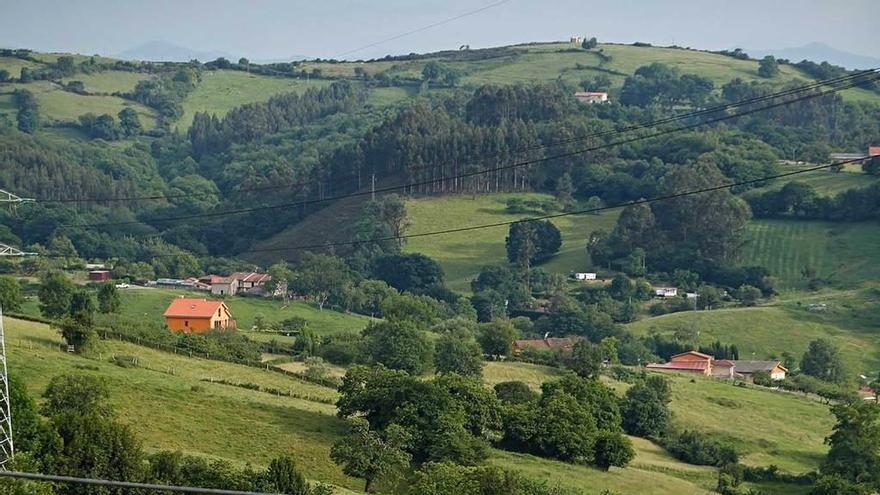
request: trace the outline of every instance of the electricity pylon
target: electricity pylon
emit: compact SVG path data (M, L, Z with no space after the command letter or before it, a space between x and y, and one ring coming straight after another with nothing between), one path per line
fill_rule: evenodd
M17 205L15 204L36 202L36 200L32 198L23 198L5 190L0 189L0 203Z
M0 469L5 469L5 465L12 460L14 453L12 429L11 398L10 399L6 357L5 340L5 336L3 323L2 308L0 308Z

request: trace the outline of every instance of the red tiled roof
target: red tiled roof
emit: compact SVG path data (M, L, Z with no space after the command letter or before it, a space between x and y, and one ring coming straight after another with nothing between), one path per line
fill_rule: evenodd
M691 355L706 359L712 360L713 356L709 355L696 351L692 350L671 356L670 360L674 359L674 358L682 356Z
M713 365L719 367L733 367L735 364L735 362L731 360L721 359L723 360L715 360L713 361Z
M880 155L880 145L871 145L868 150L868 154L869 156Z
M237 280L241 282L247 282L257 284L261 284L271 280L271 276L265 273L249 272L234 272L229 277Z
M646 368L660 369L683 370L705 370L709 365L709 363L702 361L689 361L687 362L671 362L659 364L648 364Z
M225 278L219 275L218 275L210 274L212 275L207 275L199 278L199 281L210 284L216 283L223 280Z
M164 314L165 317L203 318L211 318L221 307L225 306L223 302L213 300L190 298L176 298L169 305Z

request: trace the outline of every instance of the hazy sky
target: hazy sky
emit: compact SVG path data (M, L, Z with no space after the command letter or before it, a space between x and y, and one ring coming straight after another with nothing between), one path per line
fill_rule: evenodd
M146 42L162 40L200 51L222 51L255 59L284 58L294 54L329 57L490 4L496 0L149 0L0 0L0 46L111 55ZM464 43L476 47L568 38L572 34L586 34L604 41L630 42L639 41L714 49L741 47L760 49L793 47L816 41L863 55L880 56L880 31L877 27L878 0L534 0L511 0L505 4L432 29L352 54L346 58L369 58L388 54L455 49Z

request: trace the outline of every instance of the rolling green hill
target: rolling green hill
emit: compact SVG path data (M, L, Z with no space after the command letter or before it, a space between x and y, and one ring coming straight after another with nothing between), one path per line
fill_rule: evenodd
M710 78L718 87L732 79L758 80L756 60L743 60L705 51L681 48L602 44L595 50L583 50L570 43L553 42L524 44L480 50L430 54L407 60L380 60L369 62L305 62L298 70L320 70L322 78L307 80L252 74L235 70L205 71L195 90L183 102L184 114L174 125L182 132L187 129L196 111L205 111L222 115L238 105L266 100L274 94L303 91L307 87L325 86L331 82L330 78L356 78L355 68L371 76L382 73L390 77L419 78L426 63L435 62L461 73L461 85L474 87L485 83L504 84L563 81L574 85L601 74L612 80L612 97L621 87L624 79L642 65L660 62L689 73L694 73ZM22 85L43 93L39 103L47 117L62 120L73 120L84 113L117 113L123 103L108 93L130 91L138 80L149 78L149 74L111 70L93 74L78 74L63 80L83 80L87 91L103 95L83 96L64 92L56 87L45 88L45 80ZM40 68L54 62L63 54L31 52L35 61L0 56L0 69L7 69L13 77L18 77L22 67ZM369 101L375 105L392 105L418 93L418 89L407 87L389 87L372 89ZM779 86L791 81L805 82L814 79L794 67L782 64L779 75L769 81ZM850 89L842 93L846 100L880 102L880 95L861 89ZM12 85L0 84L0 112L8 111L2 93L11 93ZM141 118L152 121L152 111L140 106ZM427 93L446 92L444 88L428 88ZM91 57L74 54L74 58L78 63ZM113 62L110 58L98 57L99 62Z
M176 355L117 341L102 341L99 354L89 358L62 352L59 334L42 324L6 318L6 326L10 373L23 377L32 394L39 395L53 375L72 373L99 373L110 386L112 404L143 441L146 450L177 449L187 453L225 459L241 466L246 462L264 466L271 458L283 453L292 455L311 478L356 491L362 487L361 482L344 476L328 457L329 447L344 427L335 414L335 406L320 401L335 398L336 391L264 370ZM673 410L677 420L710 433L733 439L749 464L774 463L794 472L815 468L824 448L822 438L830 430L831 418L826 407L814 401L783 393L734 386L711 380L673 377ZM638 455L630 467L606 473L591 467L571 465L526 455L493 450L490 462L521 470L533 476L595 494L607 487L627 493L707 493L715 482L714 469L688 465L675 460L653 443L633 438ZM554 377L556 370L513 363L487 364L487 381L499 380L525 378L535 382ZM307 396L309 400L285 397L204 381L210 379L254 383ZM122 368L108 361L114 354L138 357L138 367ZM728 421L729 414L737 414L743 421ZM783 493L800 493L787 486Z
M708 345L717 340L738 346L741 359L761 359L780 358L783 352L789 352L799 359L812 340L822 338L830 339L839 349L844 362L849 366L850 375L873 374L880 365L880 335L875 331L880 321L875 309L880 302L880 291L875 288L842 291L830 290L814 294L792 294L767 306L678 313L643 319L626 326L637 335L644 335L652 331L671 333L677 328L695 328L699 333L699 343ZM807 306L814 303L825 303L828 309L823 312L810 312Z

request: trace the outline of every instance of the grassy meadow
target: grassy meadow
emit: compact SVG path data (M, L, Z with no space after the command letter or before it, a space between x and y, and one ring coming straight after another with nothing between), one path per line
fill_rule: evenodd
M311 478L353 489L361 488L361 483L345 476L328 458L330 445L344 430L343 422L336 418L334 405L315 401L274 396L266 393L202 381L208 379L256 383L309 396L333 399L335 391L268 371L225 363L184 357L116 341L102 341L100 354L90 359L59 351L62 341L57 333L45 325L6 318L6 329L10 373L23 378L34 396L40 395L52 376L74 373L93 373L105 378L111 390L111 402L123 421L130 424L148 451L167 449L228 460L238 465L248 463L265 466L272 457L289 453ZM112 355L137 356L138 368L123 368L109 362Z
M754 220L749 224L748 240L741 261L745 265L758 265L767 267L773 275L779 279L782 289L800 289L805 287L807 282L802 275L804 267L811 267L819 277L843 286L853 286L865 281L880 280L880 267L876 262L880 254L880 227L870 222L851 223L790 220Z
M324 80L305 80L257 75L239 71L227 70L203 71L201 80L193 92L189 94L183 102L184 115L175 124L181 132L188 129L196 112L206 112L222 116L237 106L267 100L274 94L293 92L300 93L309 88L329 85L332 81Z
M420 237L409 239L404 249L409 252L420 252L438 260L445 271L447 285L456 290L470 291L469 282L485 265L506 263L505 240L508 230L507 225L489 229L462 232L448 235ZM512 214L505 211L506 200L513 197L530 198L551 198L547 195L517 194L456 195L408 200L407 207L412 223L408 232L412 234L457 227L513 221L531 216L527 214ZM565 217L551 220L562 232L563 244L558 254L540 266L550 272L568 273L572 271L584 271L590 266L586 250L586 240L590 232L600 229L611 230L619 212L611 211L598 215L584 215Z
M133 91L139 81L152 78L149 74L135 72L111 70L89 74L77 74L68 78L61 79L65 83L72 81L82 81L86 91L90 93L103 93L126 92Z

